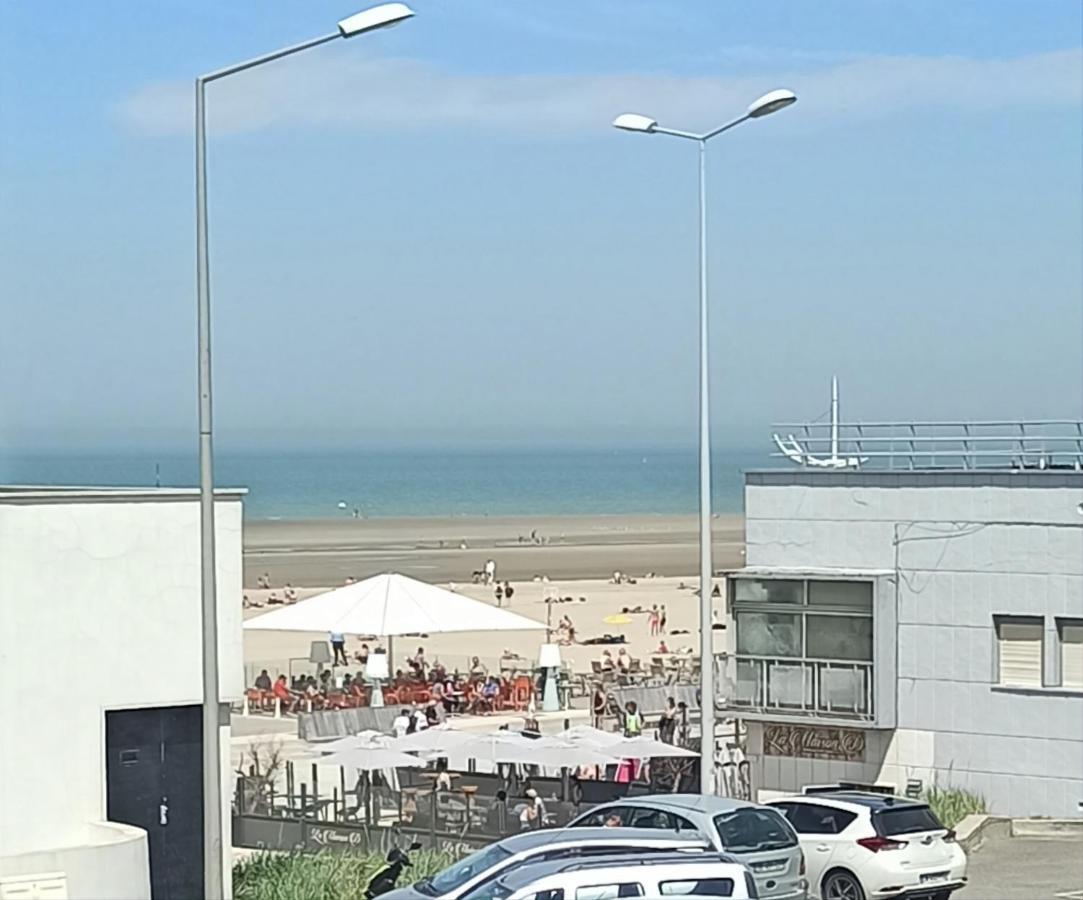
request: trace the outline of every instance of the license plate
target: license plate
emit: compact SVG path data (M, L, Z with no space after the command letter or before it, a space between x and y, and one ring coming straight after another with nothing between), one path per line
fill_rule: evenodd
M777 860L758 863L753 863L751 867L757 874L768 874L783 871L787 864L786 860Z
M920 874L920 882L923 883L937 882L947 880L949 873L945 871L946 872L939 872Z

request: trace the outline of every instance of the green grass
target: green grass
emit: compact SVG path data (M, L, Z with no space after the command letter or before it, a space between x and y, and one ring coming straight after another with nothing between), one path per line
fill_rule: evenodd
M923 791L922 799L927 802L942 824L947 828L951 829L958 825L968 814L983 814L988 811L983 797L959 788L942 788L936 784Z
M235 900L358 900L362 897L369 880L385 863L385 855L376 853L324 852L312 854L260 853L238 862L233 866L233 888ZM444 851L421 850L410 853L412 866L404 872L400 887L434 874L451 864L456 859L452 854Z

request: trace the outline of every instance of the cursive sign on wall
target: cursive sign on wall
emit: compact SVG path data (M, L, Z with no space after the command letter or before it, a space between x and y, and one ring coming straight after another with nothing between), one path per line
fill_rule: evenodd
M864 760L865 746L865 735L862 731L842 728L780 724L766 724L764 730L764 755L851 761L860 762Z

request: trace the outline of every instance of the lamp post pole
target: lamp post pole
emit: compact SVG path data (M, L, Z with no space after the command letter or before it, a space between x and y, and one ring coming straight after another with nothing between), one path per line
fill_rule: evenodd
M701 668L700 701L701 735L700 786L703 794L715 793L714 774L714 738L715 730L712 599L713 572L711 506L711 454L709 387L709 355L706 211L706 138L698 141L699 171L699 207L700 267L699 276L700 308L700 345L699 366L700 370L699 473L700 501L700 652Z
M211 348L211 323L206 158L206 119L205 96L208 83L332 41L393 25L414 15L404 3L389 3L356 14L339 22L337 31L266 54L197 78L195 82L196 194L196 229L199 469L201 599L203 859L205 900L219 900L225 896L222 837L222 757L220 728L228 723L228 712L223 711L220 701L216 583Z
M796 102L796 96L788 90L777 90L764 95L749 106L745 114L717 128L702 134L661 127L650 117L631 113L621 114L612 124L622 130L650 134L662 134L697 142L699 166L699 397L699 505L700 513L699 530L700 672L700 712L701 720L700 787L702 794L714 794L716 790L714 757L715 741L715 688L712 591L713 587L711 501L711 452L710 427L706 188L706 153L708 141L746 121L768 115Z

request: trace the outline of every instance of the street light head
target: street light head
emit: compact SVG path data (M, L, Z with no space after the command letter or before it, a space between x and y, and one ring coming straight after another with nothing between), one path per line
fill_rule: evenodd
M613 126L619 129L630 131L646 133L653 133L657 126L657 122L649 117L637 114L626 113L618 116L613 122Z
M751 118L757 118L772 114L796 102L797 98L793 91L782 89L769 92L753 102L748 108L747 114Z
M342 37L348 38L366 32L395 25L413 16L414 12L405 3L396 3L383 4L357 13L338 22L339 31Z

